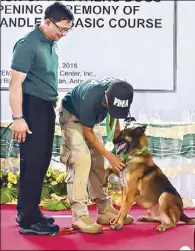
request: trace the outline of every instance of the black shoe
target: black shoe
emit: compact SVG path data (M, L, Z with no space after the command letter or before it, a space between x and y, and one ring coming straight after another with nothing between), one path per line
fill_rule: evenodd
M42 235L51 235L56 234L59 230L59 226L57 225L51 224L40 222L33 224L28 227L24 227L20 226L18 231L19 231L20 234L25 234Z
M53 217L51 217L45 216L41 214L41 217L39 221L41 222L50 223L48 224L53 224L55 220ZM20 216L18 213L15 219L18 224L20 223Z

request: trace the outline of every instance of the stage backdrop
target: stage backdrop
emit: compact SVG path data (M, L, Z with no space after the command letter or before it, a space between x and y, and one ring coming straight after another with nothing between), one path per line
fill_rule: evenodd
M133 85L136 91L132 108L132 114L138 119L150 121L159 120L194 122L195 118L194 82L195 78L194 64L195 52L195 37L194 28L195 18L194 13L195 1L131 0L120 1L116 0L104 1L98 0L78 1L61 1L69 7L75 15L74 29L63 39L59 43L60 64L59 69L59 97L63 97L66 91L72 88L83 80L91 78L108 76L125 79ZM40 23L46 7L55 1L28 1L1 1L0 8L1 19L0 23L1 33L1 94L3 107L1 113L1 120L11 120L11 111L9 107L8 84L13 47L16 41L22 36L33 29L34 25Z
M173 91L175 84L175 47L176 49L175 28L176 4L172 1L166 1L152 0L150 1L90 1L62 1L75 15L74 29L68 34L68 38L60 41L59 46L60 63L59 68L59 90L66 88L71 88L82 81L88 78L110 76L127 80L132 83L137 90L160 90ZM2 57L3 59L1 69L4 73L1 84L3 88L7 88L10 63L12 55L12 49L16 40L32 29L34 25L40 23L45 8L54 1L1 1L1 11Z

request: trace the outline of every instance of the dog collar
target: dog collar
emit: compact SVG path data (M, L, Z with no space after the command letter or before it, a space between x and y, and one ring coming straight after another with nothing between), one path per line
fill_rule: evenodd
M141 151L142 153L147 152L151 151L150 150L149 146L144 146L146 147L143 147Z
M125 163L127 162L128 158L128 154L123 154L118 156L121 157Z
M129 155L127 154L122 154L117 156L121 157L124 161L126 163L129 157ZM139 150L139 152L143 153L151 151L149 150L149 146L146 146L142 148L140 152ZM134 152L133 155L137 153L135 152Z

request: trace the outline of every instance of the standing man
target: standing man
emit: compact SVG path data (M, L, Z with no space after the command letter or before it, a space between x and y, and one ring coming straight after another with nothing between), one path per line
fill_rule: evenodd
M57 91L58 87L58 56L56 53L57 48L56 41L64 37L71 28L73 24L73 15L65 6L57 1L46 9L43 23L17 42L14 48L14 52L11 67L10 90L10 104L13 116L13 138L20 143L20 165L19 192L17 208L18 213L16 220L19 224L19 233L24 234L38 234L43 235L52 234L58 232L59 226L53 224L55 219L43 215L39 208L43 181L49 166L52 154L52 149L55 126L55 114L54 107L58 95Z
M102 224L109 224L111 220L117 216L118 212L112 205L111 201L102 185L103 185L105 177L104 162L104 157L108 160L112 168L119 171L125 166L121 159L112 153L113 147L112 140L120 131L118 118L127 118L133 97L133 89L131 85L124 81L111 79L99 80L92 80L82 83L77 86L63 98L60 113L60 121L64 142L62 149L61 160L68 167L67 176L67 189L73 215L72 226L81 230L87 233L97 233L102 232ZM95 132L99 123L103 121L107 116L107 128L112 124L112 129L109 130L108 141L104 146L102 142L102 138ZM87 207L87 186L89 190L90 199L97 203L98 211L97 223L90 218ZM134 220L128 214L125 220L125 224L129 224ZM111 116L111 124L109 122Z

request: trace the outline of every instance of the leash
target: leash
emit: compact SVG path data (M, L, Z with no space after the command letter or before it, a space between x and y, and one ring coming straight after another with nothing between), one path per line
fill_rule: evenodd
M70 227L71 228L65 227L61 227L59 231L60 232L58 232L52 235L59 235L57 236L62 235L66 235L75 234L79 231L77 230L76 230Z
M119 174L119 178L122 185L123 188L125 184L124 182L124 179L123 170L120 170Z
M70 227L61 227L59 231L60 232L58 232L54 234L51 235L57 236L55 235L59 236L64 235L68 235L80 233L83 233L82 230L71 228L73 227L68 228ZM103 227L103 232L113 230L111 226L107 227Z

